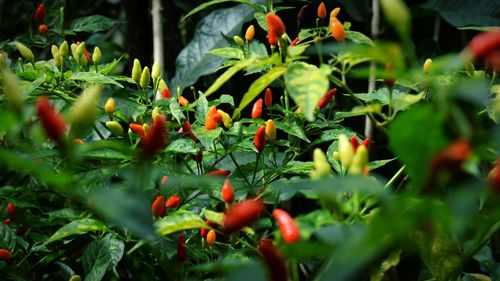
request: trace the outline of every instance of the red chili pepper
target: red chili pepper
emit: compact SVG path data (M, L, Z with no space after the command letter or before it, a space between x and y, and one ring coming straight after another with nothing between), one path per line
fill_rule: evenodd
M223 201L227 203L232 203L234 200L234 191L230 180L229 179L225 179L224 183L221 190L221 193Z
M201 228L200 233L201 237L204 238L205 238L207 234L209 229L205 228ZM213 223L211 221L207 220L206 219L205 224L207 224L209 226L213 226Z
M432 171L437 171L443 169L447 169L453 171L458 170L462 164L469 156L471 152L471 148L468 140L456 140L444 150L436 154L432 160Z
M177 208L180 204L181 202L181 198L179 196L175 195L174 195L170 197L169 197L167 201L166 206L168 208Z
M42 24L38 26L38 30L40 34L45 35L48 33L48 26L46 24Z
M335 94L337 90L338 89L334 88L330 90L318 101L318 106L321 110L323 108L328 104Z
M299 37L296 37L290 44L289 46L291 47L292 46L296 46L297 45L299 41Z
M181 262L185 262L188 258L188 254L187 249L185 243L185 236L182 232L179 236L178 240L177 249L177 259Z
M262 255L270 276L270 280L275 281L288 281L287 275L287 271L285 259L281 253L278 247L273 244L272 240L266 239L262 239L264 240L259 241L258 247L259 251Z
M487 55L485 59L486 63L486 68L492 69L495 73L500 74L500 47L498 50L494 51Z
M489 54L493 51L500 48L500 29L496 29L491 31L481 33L475 36L469 43L467 47L468 51L471 53L474 58L479 59L485 58Z
M145 136L145 133L143 125L132 123L129 126L129 127L134 133L138 135L142 138L146 137Z
M230 170L213 170L215 171L208 172L207 175L212 176L224 176L224 177L228 176L231 172Z
M154 217L164 217L166 214L165 200L163 196L160 195L156 197L152 204L152 213Z
M45 131L49 138L61 144L64 139L65 130L66 126L64 121L60 115L56 113L51 104L49 100L46 96L40 96L37 101L37 110L39 118Z
M190 155L192 160L197 161L195 162L201 163L203 159L203 154L201 150L198 150L197 154L196 155L192 154Z
M272 92L270 88L266 88L265 94L264 97L264 104L269 107L272 103Z
M265 146L266 139L265 130L265 126L261 126L257 131L254 138L254 145L260 154L262 152Z
M300 239L300 231L294 219L285 211L281 209L275 209L273 212L273 217L278 223L280 227L280 231L283 237L285 242L289 244L296 242Z
M268 28L268 38L270 45L276 45L277 43L278 38L285 32L285 26L283 22L280 17L272 13L268 13L266 16L266 20Z
M213 130L217 128L217 123L221 122L216 122L215 114L219 114L217 112L217 108L214 106L212 106L208 111L206 116L205 125L206 130ZM222 118L219 113L220 120Z
M40 4L37 9L35 13L34 18L35 22L39 25L44 23L44 19L46 12L46 10L43 4Z
M9 216L13 216L15 214L16 210L16 209L15 205L11 202L9 202L6 207L6 210Z
M230 233L235 232L246 226L250 225L257 221L264 209L264 204L262 199L257 200L246 200L238 203L229 208L226 213L223 220L223 227L224 231Z
M84 55L87 61L87 64L90 64L91 62L92 61L90 56L87 50L86 49L85 47L84 50Z
M356 151L359 145L358 139L354 136L352 136L350 141L354 152Z
M168 88L166 86L162 92L162 98L166 99L167 98L171 98L171 94Z
M216 241L216 235L215 230L211 229L213 230L209 230L206 237L207 244L210 246L214 245Z
M216 123L218 124L222 122L222 115L220 113L216 112L216 113L212 115L212 117L215 122Z
M152 156L160 150L164 148L166 144L166 136L167 138L165 127L166 123L164 115L159 114L155 116L152 125L146 133L145 137L141 139L141 147L145 156L150 157Z
M251 115L253 119L257 119L261 117L262 113L262 106L263 102L262 98L260 98L254 103Z
M326 18L327 14L326 7L324 3L325 2L321 2L319 6L318 7L317 12L318 18L322 19Z
M11 260L12 259L12 255L10 251L6 249L0 249L0 260L7 261Z
M3 224L8 225L10 225L12 221L10 218L6 218L3 220Z
M362 142L362 146L363 144L367 149L369 147L370 143L371 142L369 138L367 138Z
M491 188L493 192L498 193L500 193L500 164L499 160L497 160L494 167L491 170L488 175L488 180Z
M166 184L168 180L168 176L164 175L161 179L161 184L164 185Z
M190 138L196 142L200 142L199 141L192 130L192 129L191 125L189 121L185 121L182 126L182 128L181 128L183 133L187 133L189 137Z

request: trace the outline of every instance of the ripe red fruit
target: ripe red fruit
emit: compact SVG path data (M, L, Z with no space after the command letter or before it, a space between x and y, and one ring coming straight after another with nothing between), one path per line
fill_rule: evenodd
M6 210L9 216L13 216L15 214L16 210L16 209L15 205L11 202L9 202L6 207Z
M300 231L294 219L285 211L281 209L275 209L273 212L273 217L278 223L280 227L280 231L283 237L285 242L289 244L296 242L300 239Z
M153 124L151 126L145 134L145 136L141 140L141 145L144 155L148 157L152 156L165 147L166 143L166 137L167 137L165 128L166 124L165 116L160 114L154 116Z
M177 258L180 262L184 262L187 260L188 256L187 247L186 249L185 242L185 236L182 232L179 236L178 240L177 249Z
M182 133L187 133L189 138L190 138L196 142L200 142L199 141L192 130L192 129L191 125L189 121L185 121L182 126L181 131L182 129Z
M254 145L260 154L261 151L262 152L265 146L266 139L265 130L265 126L261 126L257 131L254 138Z
M166 86L162 92L162 98L166 99L167 98L171 98L171 94L168 88Z
M296 37L290 44L289 46L292 47L292 46L296 46L297 45L299 41L299 37Z
M166 206L168 208L177 208L180 204L181 202L181 198L179 196L175 195L174 195L170 197L169 197L167 201Z
M48 33L48 26L46 24L42 24L38 26L38 30L40 34L45 35Z
M468 51L471 53L474 58L479 59L485 58L489 54L493 51L500 48L500 29L496 29L491 31L481 33L475 36L469 43L467 47Z
M470 155L471 149L470 145L468 141L463 139L461 140L456 140L444 150L436 154L432 160L432 164L431 164L433 172L443 169L447 169L451 171L455 171L459 169L461 165L468 157Z
M265 92L264 99L264 103L266 106L270 106L272 103L272 92L270 88L267 88Z
M161 195L156 197L152 204L152 212L153 216L158 217L164 217L166 214L165 200L163 196L162 197Z
M9 218L5 218L3 221L3 224L8 225L10 225L12 222L13 221Z
M222 116L221 114L216 112L216 113L212 115L212 119L213 119L215 123L220 124L218 123L222 122Z
M362 142L362 146L363 145L367 148L368 148L370 144L370 140L371 139L367 138Z
M275 36L280 37L284 32L285 34L285 26L281 18L277 15L272 13L268 13L266 16L266 22L268 27L268 31L269 33L273 32Z
M350 141L351 143L351 145L353 149L353 151L356 151L359 145L358 139L354 136L352 136Z
M10 251L6 249L0 249L0 260L8 261L12 259L12 255Z
M57 142L61 144L64 139L65 130L66 126L65 123L61 116L57 113L56 113L51 104L49 100L46 96L40 96L37 101L37 111L39 118L46 133L48 137Z
M205 228L201 228L200 233L201 237L204 238L205 238L207 234L209 229ZM207 220L206 219L205 224L209 225L207 226L211 226L214 224L211 221Z
M498 193L500 193L500 162L497 160L494 167L491 170L488 175L488 180L491 188L493 192Z
M260 98L254 103L251 115L253 119L257 119L261 117L262 113L262 106L263 102L262 98Z
M338 89L334 88L330 90L318 101L318 106L321 110L323 108L328 104L335 94L337 90Z
M37 9L34 16L34 19L37 24L40 25L44 23L44 19L46 12L46 10L43 4L40 4Z
M235 232L246 226L250 225L257 221L261 214L264 209L264 204L261 198L258 200L246 200L238 203L229 208L226 213L223 220L223 225L224 231L229 232L227 233Z
M208 172L207 175L212 176L227 176L232 172L229 170L213 170L215 171Z
M278 247L274 245L272 241L268 239L264 239L259 242L258 247L259 251L262 255L270 276L270 280L275 281L284 281L288 280L287 275L287 271L285 259L281 253Z
M215 229L214 231L213 229L209 231L206 237L207 244L210 246L214 245L216 240L216 236Z
M227 203L232 203L234 200L234 191L230 180L229 179L225 179L224 183L221 190L221 193L223 201Z

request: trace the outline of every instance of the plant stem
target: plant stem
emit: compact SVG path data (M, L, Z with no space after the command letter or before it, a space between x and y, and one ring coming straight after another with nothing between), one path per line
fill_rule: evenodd
M384 187L385 188L387 188L391 186L394 182L403 172L406 166L404 165L403 165L386 184Z

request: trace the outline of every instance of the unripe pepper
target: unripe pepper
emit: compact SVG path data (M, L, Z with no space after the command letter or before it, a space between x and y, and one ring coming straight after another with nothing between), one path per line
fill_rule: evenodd
M79 56L78 56L76 51L77 49L77 44L73 43L72 43L70 47L71 49L72 55L75 60L75 61L79 62Z
M350 143L346 135L342 134L341 134L338 139L338 146L339 158L341 163L343 167L347 169L351 163L354 153L354 152Z
M79 57L79 64L82 66L87 66L90 59L88 60L86 56L83 55ZM88 56L88 53L87 54Z
M180 105L185 106L189 104L189 102L184 96L180 96L179 95L178 100L180 104Z
M84 54L86 43L84 42L77 42L76 44L77 46L75 52L78 57L80 57Z
M65 131L66 126L64 121L60 115L56 113L51 104L49 100L46 96L40 96L37 101L37 112L40 120L45 131L49 138L59 143L62 143L64 139Z
M72 124L71 130L77 132L80 130L84 130L92 125L96 116L98 108L97 103L101 95L102 91L101 87L97 85L93 85L85 89L75 102L70 112L70 117Z
M210 246L214 245L216 240L216 234L215 229L214 231L213 229L209 231L206 237L207 243Z
M43 3L39 5L35 13L34 18L35 22L39 25L43 24L44 23L44 19L46 12L46 10L43 4Z
M428 58L429 59L426 59L423 65L423 72L426 74L430 73L432 66L432 61L433 63L432 59Z
M5 65L5 59L4 55L0 50L0 69L2 69Z
M235 35L233 38L233 41L239 46L243 48L245 45L245 44L243 40L240 36Z
M160 195L156 197L152 204L152 213L154 217L163 217L166 215L166 211L165 200L163 196Z
M106 124L107 129L111 132L116 136L122 136L124 131L123 132L123 128L119 122L115 121L108 121L104 124Z
M273 212L274 219L278 222L280 229L281 234L283 237L285 242L289 244L297 242L300 238L300 231L298 226L293 218L285 211L281 209L275 209Z
M270 88L266 88L266 90L264 96L264 104L269 107L272 103L272 92Z
M7 261L11 260L12 259L12 255L10 251L6 249L0 249L0 260Z
M155 81L159 78L161 74L161 71L160 64L156 61L155 60L152 66L151 77L152 78L154 82Z
M96 46L94 49L92 57L92 60L95 65L99 64L99 63L101 59L101 53L100 48Z
M363 145L359 145L352 159L351 163L349 167L348 173L354 175L360 175L364 173L368 163L368 152L367 148Z
M106 113L111 114L113 114L115 110L115 100L111 97L109 97L106 102L104 108Z
M9 202L6 207L7 214L10 216L13 216L15 214L16 210L16 209L15 205L11 202Z
M249 25L247 29L245 34L245 38L247 42L247 43L253 39L255 34L255 30L254 25Z
M259 241L258 248L259 252L261 253L267 268L270 278L270 280L275 281L287 281L288 277L285 258L283 256L280 252L279 248L273 244L272 240L266 239L262 239L264 240Z
M264 209L264 204L261 198L258 200L246 200L235 204L229 208L224 216L223 223L223 227L225 232L230 233L235 232L246 226L250 225L257 221Z
M179 236L178 240L177 249L177 259L181 262L185 262L188 258L188 254L187 249L185 243L185 237L184 233L181 233Z
M332 36L336 41L341 42L345 40L345 31L342 23L336 17L340 10L340 8L335 8L330 14L329 28Z
M179 196L175 195L174 195L170 197L169 197L166 203L166 207L169 208L177 208L179 205L180 207L181 199Z
M200 233L201 237L204 238L206 237L209 229L205 228L201 228ZM211 226L214 224L211 221L207 220L206 219L205 224L209 225L207 226Z
M232 120L230 116L230 115L223 111L219 109L218 108L217 113L221 115L222 121L222 122L226 128L230 128L232 125Z
M256 132L254 139L254 145L258 152L259 153L261 153L263 150L265 146L266 138L265 130L266 126L261 126Z
M261 117L262 113L262 106L263 102L262 98L259 98L254 104L253 106L252 113L251 112L252 119L257 119Z
M151 127L146 131L145 129L145 137L141 141L141 145L143 152L146 157L151 157L159 151L165 147L166 143L167 134L165 129L166 125L166 121L165 116L160 114L160 115L155 116Z
M146 66L143 70L141 76L140 81L140 85L142 89L147 89L150 83L151 77L149 69L150 68Z
M34 60L34 56L31 50L25 45L21 43L16 41L15 44L16 47L19 52L24 59L28 61L32 61Z
M54 58L59 52L59 48L55 45L51 45L51 53Z
M323 19L327 16L326 6L325 6L324 2L321 2L319 6L318 5L317 14L318 18Z
M223 177L230 176L228 175L232 172L229 170L213 170L215 171L208 172L207 175L212 176L225 176Z
M71 276L71 278L67 281L81 281L81 277L78 275L75 275Z
M225 179L221 191L221 195L224 202L228 203L232 203L234 200L234 191L230 180L229 179Z
M133 64L132 70L131 77L136 83L139 83L141 79L142 70L140 62L138 59L134 59Z
M67 41L63 41L59 47L59 51L62 56L66 56L68 53L68 45Z
M274 142L276 139L276 128L275 124L272 119L268 119L270 120L267 120L265 129L266 139L267 139L272 142Z
M335 94L337 90L338 89L334 88L330 90L318 101L318 106L320 109L324 108L328 104Z
M25 100L25 96L22 93L18 78L10 69L4 68L6 69L0 69L0 73L2 77L2 81L3 89L7 98L8 102L16 108L16 109L21 110Z
M54 64L58 69L62 70L63 64L63 57L58 51L54 57Z
M311 179L315 179L314 180L322 178L322 177L330 175L332 172L331 167L326 156L323 151L319 148L316 148L313 153L313 164L314 170L311 171L310 175Z
M42 24L38 26L38 30L40 34L45 35L48 33L48 26L46 24Z

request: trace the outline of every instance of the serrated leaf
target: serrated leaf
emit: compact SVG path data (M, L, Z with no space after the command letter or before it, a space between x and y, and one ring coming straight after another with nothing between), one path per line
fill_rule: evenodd
M157 221L155 224L158 234L163 235L168 235L168 234L182 230L189 229L206 227L206 225L202 219L198 215L193 212L189 211L178 211L171 214Z
M241 111L250 103L270 84L286 72L287 68L286 66L277 66L272 68L269 72L263 75L253 82L246 93L244 95L242 99L238 108Z
M315 66L301 62L293 64L291 67L290 66L284 75L286 84L286 88L292 98L301 109L307 120L311 122L314 121L314 113L321 98L328 90L329 82L328 77L330 71L325 68L319 69Z
M182 139L177 139L175 140L167 146L166 151L170 152L186 154L196 154L198 150L196 146L196 144L192 139L180 138Z
M75 19L72 23L71 28L72 32L88 32L95 33L100 31L104 31L108 30L112 28L114 24L119 23L116 20L99 15L95 15L91 16L85 17Z
M110 84L123 88L123 86L119 83L112 79L104 75L98 73L90 72L75 72L67 79L72 80L77 80L95 84Z
M58 230L48 239L44 243L44 245L63 239L69 236L81 234L93 231L109 231L106 225L102 222L98 220L87 218L84 219L76 220L62 227Z

